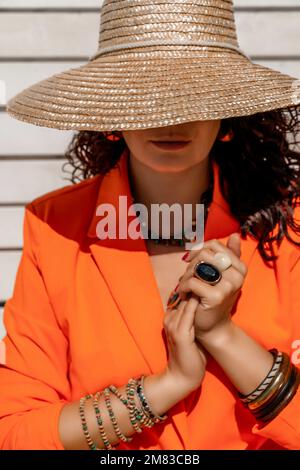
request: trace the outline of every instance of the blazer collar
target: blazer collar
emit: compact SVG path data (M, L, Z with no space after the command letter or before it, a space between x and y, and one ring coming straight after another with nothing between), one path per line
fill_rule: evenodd
M96 213L96 208L101 204L107 203L112 205L117 209L121 209L119 205L119 196L127 196L128 208L133 202L128 175L128 169L129 151L126 147L116 166L99 180L100 185L95 209L88 230L87 234L89 238L97 238L96 229L97 224L100 220ZM240 227L239 223L232 215L228 204L221 193L219 179L219 168L216 162L213 162L214 185L212 202L208 216L204 235L205 241L214 238L222 238L228 236L235 231L239 231Z
M109 286L112 294L126 323L140 348L148 367L152 372L160 368L165 359L165 349L162 342L157 346L155 355L153 352L153 342L161 333L164 310L144 238L134 240L130 238L101 240L97 237L96 226L100 219L96 212L98 205L105 203L111 203L116 209L116 215L122 209L119 205L119 196L128 196L128 206L133 203L127 169L129 152L127 148L122 155L116 167L99 180L99 189L96 206L87 232L92 255L99 269ZM213 166L214 180L213 198L208 215L204 235L204 241L216 238L225 244L231 233L240 231L238 221L232 216L228 205L221 194L219 180L219 168L215 162ZM246 241L242 239L241 258L248 266L257 246L257 241L248 237ZM128 221L134 220L135 216L128 216ZM141 305L137 304L137 298L143 301ZM144 330L149 331L145 340Z
M118 216L119 204L119 196L123 195L128 197L127 203L128 207L133 202L128 175L128 161L129 153L126 148L115 168L99 179L99 189L97 201L87 234L90 242L91 255L105 280L122 318L135 342L144 364L144 370L139 373L150 374L160 373L164 368L167 362L167 347L164 336L163 325L164 309L150 259L144 239L133 240L129 239L101 240L97 238L96 229L97 224L100 220L96 213L96 209L100 204L109 203L115 207ZM214 162L214 182L213 199L208 216L204 235L205 241L216 237L225 243L230 234L239 230L239 223L231 214L229 208L220 191L218 166ZM189 434L184 399L173 408L172 421L176 433L180 441L179 448L186 448ZM248 264L257 244L251 241L243 244L242 253L242 259ZM163 442L167 449L169 441Z

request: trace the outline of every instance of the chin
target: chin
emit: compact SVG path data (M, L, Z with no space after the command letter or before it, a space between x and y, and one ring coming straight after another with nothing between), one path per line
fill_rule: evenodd
M156 156L151 155L151 157L145 164L152 168L153 170L163 172L169 172L177 173L186 171L200 163L191 158L191 155L183 155L185 154L179 155L178 153L174 154L162 155L154 155Z
M186 170L192 165L188 165L186 161L184 162L175 161L176 158L177 157L173 157L174 161L166 162L164 158L162 158L160 162L159 156L158 158L152 159L151 158L151 163L147 162L146 165L156 172L167 173L178 173Z

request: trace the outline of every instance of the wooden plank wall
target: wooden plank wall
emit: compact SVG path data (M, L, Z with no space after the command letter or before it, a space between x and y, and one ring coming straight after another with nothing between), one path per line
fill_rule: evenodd
M0 325L5 301L11 296L16 272L22 251L22 228L24 204L32 199L53 189L70 184L67 179L69 175L62 172L63 158L64 152L72 136L72 132L59 131L41 128L16 121L5 114L5 104L9 98L26 87L44 78L64 70L81 65L96 52L99 30L99 12L102 4L102 0L0 0L0 126L1 132L0 149ZM254 61L300 78L300 0L235 0L236 19L241 47L249 54ZM0 326L0 336L4 335L4 328Z

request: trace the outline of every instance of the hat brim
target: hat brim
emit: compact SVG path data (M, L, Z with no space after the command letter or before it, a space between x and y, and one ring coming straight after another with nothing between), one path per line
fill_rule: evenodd
M252 62L238 52L228 49L213 47L189 47L156 46L112 53L90 61L84 65L56 74L25 89L8 101L6 110L14 118L39 126L67 130L90 130L98 131L147 129L201 120L210 120L249 115L300 104L299 93L297 89L298 79L261 65Z

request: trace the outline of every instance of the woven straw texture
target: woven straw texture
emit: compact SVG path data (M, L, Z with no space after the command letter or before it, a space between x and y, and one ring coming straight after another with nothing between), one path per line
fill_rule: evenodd
M100 30L98 50L85 65L67 70L34 84L12 98L7 105L7 112L14 118L40 126L68 130L92 130L101 131L146 129L200 120L223 119L230 117L247 115L300 104L299 79L258 64L254 64L244 51L239 48L232 0L139 0L108 0L103 3L100 16Z

